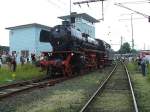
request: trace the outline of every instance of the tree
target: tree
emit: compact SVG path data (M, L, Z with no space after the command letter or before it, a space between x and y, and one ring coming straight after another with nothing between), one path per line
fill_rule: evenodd
M131 48L129 43L127 42L125 42L121 47L119 51L119 53L123 54L127 53L130 53L131 52Z
M131 49L131 53L136 54L138 51L135 49Z

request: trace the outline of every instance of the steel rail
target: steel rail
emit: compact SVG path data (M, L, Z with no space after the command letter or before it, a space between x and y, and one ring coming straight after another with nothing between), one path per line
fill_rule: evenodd
M2 85L0 85L0 91L4 89L15 87L19 86L23 85L21 86L26 85L33 83L39 82L43 80L43 81L46 80L46 77L40 77L42 78L37 78L29 80L21 81L16 82Z
M116 69L118 65L117 63L109 75L105 80L96 91L91 97L88 101L82 108L80 111L80 112L84 112L88 106L93 100L95 97L100 91L101 90L102 90L112 75Z
M79 76L73 76L69 77L64 77L53 79L48 79L42 78L44 79L33 80L23 81L11 84L0 86L0 100L7 97L11 96L18 93L33 89L40 87L48 86L52 86L56 84L57 83L63 82L64 81L69 80L73 78L77 77ZM83 75L78 75L81 76ZM7 91L9 92L4 92ZM22 89L19 89L20 88Z
M48 86L52 86L56 84L57 83L67 80L69 78L60 78L53 80L49 80L37 82L30 83L26 85L9 87L10 88L6 87L6 89L2 88L4 89L0 90L0 100L4 98L8 97L21 92L32 89L40 87ZM9 92L4 92L7 91Z
M138 112L138 108L135 96L133 88L131 81L131 80L128 69L127 68L125 64L123 63L128 79L128 83L129 81L130 88L132 95L133 101L135 112Z

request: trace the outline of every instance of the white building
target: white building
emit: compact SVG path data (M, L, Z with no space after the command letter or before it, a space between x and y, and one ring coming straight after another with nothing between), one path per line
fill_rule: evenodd
M50 43L43 43L39 41L40 33L40 32L43 28L43 30L48 30L48 32L51 28L47 26L35 23L31 24L22 25L11 27L5 28L9 30L10 30L9 37L9 43L10 49L10 53L15 52L17 55L17 62L21 61L20 60L20 56L23 55L30 58L31 54L33 53L37 55L41 55L39 54L44 51L50 52L48 51L52 51L52 47L51 47Z

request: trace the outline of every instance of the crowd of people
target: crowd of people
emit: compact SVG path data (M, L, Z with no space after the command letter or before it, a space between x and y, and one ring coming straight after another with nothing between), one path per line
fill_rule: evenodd
M0 54L0 69L2 66L6 66L7 64L7 66L11 71L15 72L17 67L17 62L16 57L17 59L17 54L15 53L10 54L6 52L4 52ZM20 63L22 67L25 63L31 63L35 65L37 64L37 62L43 59L44 59L44 55L42 54L41 56L37 56L33 53L32 52L31 56L26 56L22 55L18 58L20 58Z
M16 61L16 54L12 53L12 55L8 54L10 53L4 52L1 54L0 55L0 67L1 67L6 64L10 70L15 71L16 71L17 64Z
M149 63L149 62L146 58L144 54L142 57L137 59L138 66L140 71L141 71L143 76L146 76L147 72L147 67Z
M17 67L17 60L16 62L17 54L15 53L10 54L12 55L8 54L10 53L4 52L0 54L0 68L3 66L7 65L7 66L11 71L15 72ZM38 62L45 59L45 58L44 54L42 54L39 56L37 56L33 53L32 52L30 56L26 56L22 55L18 58L20 58L20 63L22 67L25 63L32 63L33 65L37 65ZM144 54L142 57L137 57L136 61L138 65L139 70L142 72L143 76L146 76L147 72L147 68L148 64L150 61L150 60L147 60L147 59ZM132 58L131 60L128 56L128 61L130 61L134 59ZM121 59L123 60L126 58Z
M141 75L146 76L148 72L148 67L150 63L150 57L143 54L142 56L136 56L138 57L134 56L135 57L131 56L127 57L129 56L124 57L126 56L122 57L119 58L123 61L132 62L136 62L137 66L138 64L138 70L143 74Z

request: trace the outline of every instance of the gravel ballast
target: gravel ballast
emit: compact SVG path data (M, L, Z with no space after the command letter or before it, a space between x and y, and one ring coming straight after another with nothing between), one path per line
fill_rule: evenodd
M0 112L78 112L80 109L97 88L100 83L106 78L108 74L112 69L114 67L108 67L101 71L99 71L93 72L86 75L80 76L63 82L50 87L41 88L23 93L18 94L8 98L4 99L0 101Z

